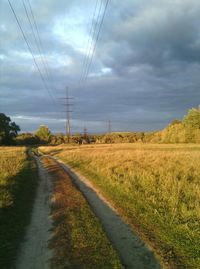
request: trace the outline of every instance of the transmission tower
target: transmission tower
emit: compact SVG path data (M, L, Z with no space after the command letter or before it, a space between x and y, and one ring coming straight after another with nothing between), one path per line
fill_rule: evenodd
M66 131L67 139L67 143L70 143L71 131L71 122L70 124L71 118L71 114L73 111L71 110L71 106L73 106L72 102L71 104L71 99L73 99L73 97L69 97L69 91L67 87L66 90L66 96L65 98L61 98L65 100L65 103L63 104L65 107L65 111L64 111L66 114Z
M108 123L108 132L110 135L111 131L111 120L109 120Z
M84 138L86 139L88 134L86 126L84 126L83 133Z

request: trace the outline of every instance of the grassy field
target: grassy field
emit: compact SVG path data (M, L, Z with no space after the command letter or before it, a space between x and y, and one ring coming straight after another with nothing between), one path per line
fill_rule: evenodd
M52 210L51 214L53 219L54 227L52 231L53 236L50 242L50 246L53 250L54 254L51 261L51 269L60 268L64 268L101 269L123 269L116 252L107 238L101 226L96 217L90 208L84 197L79 190L75 187L70 178L61 167L60 167L51 159L44 157L42 161L48 172L51 174L53 181Z
M142 144L114 144L112 145L98 145L72 146L40 147L43 152L50 153L58 157L90 179L116 208L124 219L152 246L168 268L200 268L200 227L199 229L200 218L200 145L164 145Z
M0 268L4 269L13 268L13 264L15 260L17 252L19 248L20 241L23 239L25 228L28 224L30 219L31 209L37 183L36 180L36 169L35 164L27 155L25 147L0 147Z

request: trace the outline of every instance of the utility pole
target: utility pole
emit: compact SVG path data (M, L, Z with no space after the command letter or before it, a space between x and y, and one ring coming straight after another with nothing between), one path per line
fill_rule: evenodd
M110 135L111 131L111 121L109 119L108 124L108 132Z
M65 100L65 103L63 104L65 107L66 108L64 112L66 113L66 131L67 139L67 143L70 143L71 131L71 126L70 122L71 118L71 113L73 112L70 107L74 105L69 101L74 98L70 97L69 98L69 94L68 87L66 87L66 96L65 98L61 98Z
M84 138L86 139L87 137L87 130L86 126L84 126L83 133Z

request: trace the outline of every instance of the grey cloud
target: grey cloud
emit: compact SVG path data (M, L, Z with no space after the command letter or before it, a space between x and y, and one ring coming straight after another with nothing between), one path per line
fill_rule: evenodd
M199 28L200 22L200 4L195 1L148 1L148 4L144 5L144 8L135 14L134 10L129 5L130 12L125 16L125 11L121 8L117 15L112 18L107 18L107 32L102 39L105 50L107 50L110 56L108 60L103 56L102 56L107 65L116 66L121 65L121 67L128 66L140 63L147 63L153 65L163 65L168 61L172 61L176 60L190 62L200 62L200 32ZM111 43L108 37L109 35L112 36Z
M138 0L110 1L90 73L86 83L79 83L84 60L84 53L78 50L68 40L56 35L53 29L56 23L64 23L68 16L83 16L84 20L77 27L89 32L88 20L91 19L93 6L90 1L69 1L41 0L31 1L38 24L54 84L51 91L57 104L53 104L42 84L38 73L33 64L31 57L27 57L27 49L16 23L6 1L2 0L0 4L1 13L0 26L0 109L15 119L22 127L23 131L35 130L39 124L45 123L55 131L64 130L64 118L62 102L59 98L64 96L66 86L70 86L70 94L74 96L73 131L83 130L84 121L90 131L97 131L106 130L106 120L111 119L114 130L150 130L162 128L174 118L182 118L190 107L198 105L200 97L199 87L200 83L199 73L200 69L200 3L194 0L182 0L169 1L159 0L144 1ZM33 42L30 32L30 27L27 23L20 1L13 1L27 35L33 46ZM110 68L112 72L105 74L101 71L103 67ZM67 37L67 24L65 26Z

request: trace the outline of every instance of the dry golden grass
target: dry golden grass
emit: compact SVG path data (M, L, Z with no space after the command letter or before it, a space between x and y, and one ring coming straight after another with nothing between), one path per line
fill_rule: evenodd
M77 169L89 178L113 204L119 211L122 216L156 249L157 253L161 255L164 262L170 268L200 268L200 229L199 229L200 217L200 145L174 145L132 144L115 144L111 145L68 146L46 147L39 148L44 152L53 154L64 160L67 163Z
M27 155L25 147L0 147L0 268L13 268L14 259L15 259L20 242L23 238L25 228L28 224L30 218L32 205L36 187L36 177L35 164Z
M0 208L3 208L12 204L13 202L13 198L12 200L10 189L11 185L15 184L14 176L19 173L22 168L23 168L24 162L26 159L26 155L25 148L23 147L19 148L13 147L0 147L0 198Z

